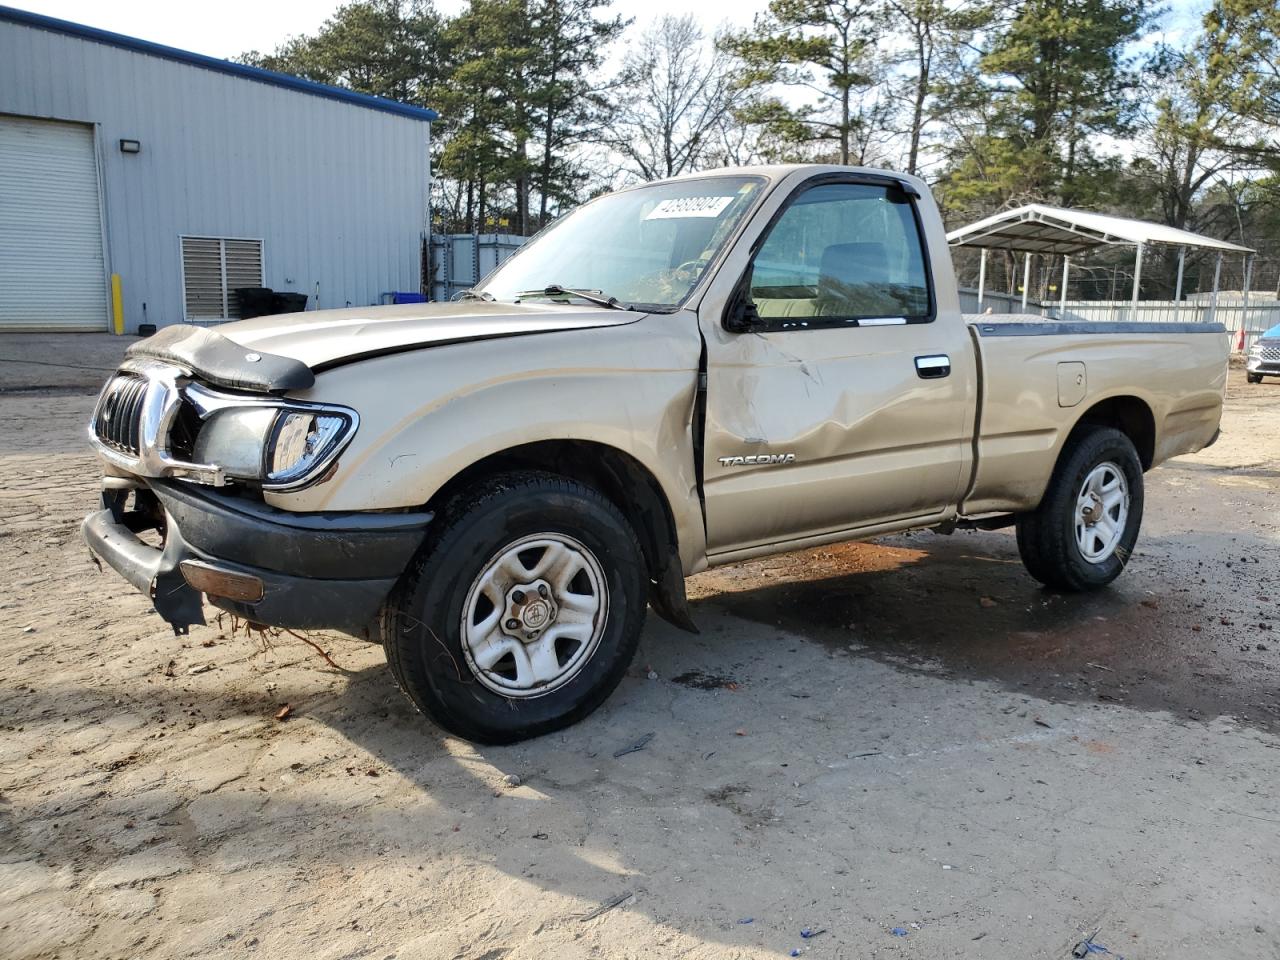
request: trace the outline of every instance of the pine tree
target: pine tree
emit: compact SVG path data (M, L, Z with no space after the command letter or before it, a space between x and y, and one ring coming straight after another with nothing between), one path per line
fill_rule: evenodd
M250 51L237 58L241 62L408 103L423 104L426 92L440 77L439 38L445 22L429 0L362 0L339 7L314 36L290 38L269 54Z
M812 148L835 143L840 164L866 159L868 142L884 119L874 100L859 95L875 86L884 66L876 59L876 45L884 26L876 0L771 0L766 12L757 16L751 29L726 35L722 45L746 64L745 84L764 85L777 84L817 94L818 100L796 108L776 97L763 99L742 119L762 125L777 142Z
M1094 202L1099 188L1114 177L1116 162L1095 147L1096 141L1125 135L1134 110L1137 74L1126 53L1127 46L1142 35L1150 20L1147 0L1017 0L987 33L976 72L950 92L966 135L956 139L946 180L952 197L986 206L1030 200L1051 200L1069 205Z

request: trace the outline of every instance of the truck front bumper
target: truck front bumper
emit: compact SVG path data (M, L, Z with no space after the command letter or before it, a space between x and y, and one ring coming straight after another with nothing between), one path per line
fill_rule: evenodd
M153 601L156 611L181 635L193 624L203 624L202 594L218 607L255 624L292 629L336 629L358 635L375 625L381 606L425 538L431 513L289 513L254 501L197 487L183 481L108 478L104 480L101 509L84 518L81 532L92 551ZM160 536L159 547L138 535L152 529Z

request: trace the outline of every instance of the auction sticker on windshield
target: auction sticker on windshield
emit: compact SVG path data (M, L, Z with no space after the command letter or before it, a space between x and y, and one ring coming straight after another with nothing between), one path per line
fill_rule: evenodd
M645 220L684 218L717 218L735 198L731 196L701 196L672 198L661 201L646 215Z

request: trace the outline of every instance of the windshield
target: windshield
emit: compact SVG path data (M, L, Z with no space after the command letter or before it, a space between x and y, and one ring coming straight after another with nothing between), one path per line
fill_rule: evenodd
M1263 338L1271 339L1272 338L1280 339L1280 324L1277 324L1263 333Z
M750 177L717 177L702 179L659 183L607 195L580 207L548 227L487 278L477 292L508 301L551 295L571 297L574 290L589 291L641 309L674 309L682 303L760 193L764 181ZM544 292L549 285L563 288L556 294Z

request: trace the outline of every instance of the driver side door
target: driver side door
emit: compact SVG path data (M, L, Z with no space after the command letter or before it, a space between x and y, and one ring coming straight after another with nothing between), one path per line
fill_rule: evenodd
M939 316L916 198L887 180L827 178L797 189L775 215L741 279L736 298L752 305L759 316L757 330L735 333L725 329L722 312L699 317L707 352L703 469L709 557L766 552L774 544L840 539L840 534L940 520L952 512L969 469L974 353L958 309Z

